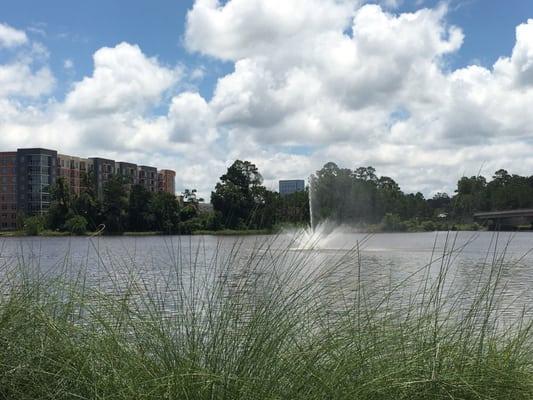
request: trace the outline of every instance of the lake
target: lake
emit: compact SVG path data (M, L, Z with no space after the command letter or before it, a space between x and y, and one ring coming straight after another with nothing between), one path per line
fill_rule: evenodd
M24 264L26 272L50 277L67 276L73 279L83 278L87 284L105 290L123 290L133 278L142 281L147 290L160 291L171 291L178 275L188 276L189 287L193 287L196 281L219 279L231 269L231 279L238 280L240 275L236 272L251 265L250 259L256 259L262 266L275 265L278 270L299 263L301 271L331 269L331 273L315 277L324 280L323 284L353 289L357 285L363 284L368 292L382 293L393 288L398 294L398 300L412 297L428 277L432 282L445 272L446 284L443 289L447 298L469 304L469 293L474 292L485 282L499 278L502 283L498 289L501 315L511 318L521 314L532 315L533 295L533 233L454 232L364 234L334 231L329 234L312 235L294 232L273 236L218 237L214 236L110 237L66 237L5 238L0 240L0 265L3 276L17 270L16 265Z

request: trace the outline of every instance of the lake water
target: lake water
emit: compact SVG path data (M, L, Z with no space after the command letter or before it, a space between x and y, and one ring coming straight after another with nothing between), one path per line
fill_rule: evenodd
M500 291L501 313L513 317L522 313L532 315L533 291L533 233L451 232L380 234L368 235L335 231L328 235L312 236L300 233L288 233L277 236L218 237L212 236L33 238L5 238L0 240L0 267L5 275L18 264L24 264L26 271L48 276L84 277L89 285L105 289L121 290L121 284L131 281L133 275L142 281L149 290L169 290L178 275L219 278L212 270L228 269L229 263L235 271L251 265L251 259L259 259L263 265L275 265L280 269L300 262L301 270L315 270L323 268L338 268L325 278L325 285L342 283L348 286L363 283L369 291L403 286L398 292L415 292L427 275L434 281L443 270L447 272L446 289L448 296L464 296L463 302L468 303L469 291L474 291L481 284L498 276L502 283ZM231 279L240 279L236 273Z

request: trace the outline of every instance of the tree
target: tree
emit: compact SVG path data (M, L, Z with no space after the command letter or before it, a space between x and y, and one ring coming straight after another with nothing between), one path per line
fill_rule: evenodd
M486 179L482 176L472 176L471 178L463 177L458 181L456 193L452 201L452 211L456 217L465 218L470 219L474 212L487 210L487 198L486 193L487 184Z
M123 232L126 225L127 215L128 198L122 177L118 175L115 175L110 177L103 187L103 193L102 212L107 231L113 233L119 233Z
M254 207L251 214L249 223L251 227L258 229L271 229L277 222L277 209L279 208L280 196L279 194L268 190L263 186L256 186L252 189L252 193L254 201Z
M284 196L280 196L277 208L277 217L278 222L284 222L301 225L306 225L310 222L309 207L309 187L304 191L297 192Z
M31 236L36 236L40 234L44 229L45 225L45 221L43 216L39 215L35 215L37 216L32 216L25 219L23 227L26 234L26 235Z
M87 222L85 218L79 215L76 215L67 220L64 226L66 230L73 234L78 235L83 235L87 230Z
M450 196L446 193L438 192L433 196L433 198L428 200L428 203L432 209L445 210L447 210L450 205L451 201L451 200Z
M128 214L128 229L135 231L148 231L152 229L153 219L150 214L150 204L153 194L142 185L133 185L129 193Z
M228 169L226 173L220 177L220 182L216 185L215 190L211 195L211 202L215 211L219 211L222 216L224 225L228 228L243 228L250 227L250 220L252 212L258 205L258 201L263 197L259 194L262 181L262 177L255 165L247 161L236 160Z
M100 224L104 222L101 213L101 206L102 206L98 200L92 196L90 192L86 191L82 191L79 196L75 198L72 204L72 210L75 215L81 216L87 221L88 225L91 229L96 229Z
M72 199L71 192L69 185L64 178L60 177L50 189L51 201L47 216L47 226L51 229L55 230L58 229L62 229L67 219L71 214Z
M170 193L162 192L158 192L153 195L149 204L149 209L152 226L157 229L165 233L173 233L177 232L180 219L180 213L179 204L175 195Z
M354 175L355 179L377 183L378 179L375 172L376 172L375 168L369 166L367 167L358 167L353 173L353 177Z

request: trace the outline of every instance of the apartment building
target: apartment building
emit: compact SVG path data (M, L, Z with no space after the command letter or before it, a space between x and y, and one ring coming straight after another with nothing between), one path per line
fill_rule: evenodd
M121 175L126 182L126 183L130 185L134 185L138 183L138 168L136 164L125 162L117 162L117 174Z
M158 189L158 175L157 168L149 166L138 166L138 184L144 186L148 191L152 192L156 192Z
M82 192L87 181L86 178L87 174L92 167L92 160L82 158L68 155L58 154L58 177L64 178L69 185L73 194L78 195Z
M26 149L18 149L16 155L16 168L17 182L16 186L17 206L18 210L26 214L41 214L47 211L50 205L50 188L56 182L58 169L57 166L57 151L53 150L38 148L28 148Z
M104 185L113 175L118 174L126 178L128 185L141 184L150 192L165 191L175 194L175 171L165 170L158 171L155 167L145 166L96 157L90 159L61 154L54 150L39 148L25 148L7 152L0 152L0 230L15 229L17 225L17 218L18 214L28 215L41 214L49 210L51 199L50 189L60 177L65 179L74 195L78 195L86 189L85 185L94 180L98 197L102 199Z
M103 188L105 184L117 171L116 166L116 162L113 160L94 157L96 158L88 158L92 163L92 172L94 173L94 177L95 181L97 194L99 198L103 198Z
M17 215L16 182L16 152L0 152L0 230L16 229L17 225Z
M167 169L158 171L158 190L161 192L165 192L175 194L175 182L176 172L171 170L165 170Z

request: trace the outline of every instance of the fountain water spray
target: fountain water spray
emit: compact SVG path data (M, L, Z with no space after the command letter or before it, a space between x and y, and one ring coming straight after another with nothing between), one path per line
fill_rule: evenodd
M312 175L308 178L309 190L309 195L308 193L309 201L309 209L310 221L310 225L311 231L314 231L314 225L313 208L313 204L312 200L313 194L312 183L313 185L313 175Z

